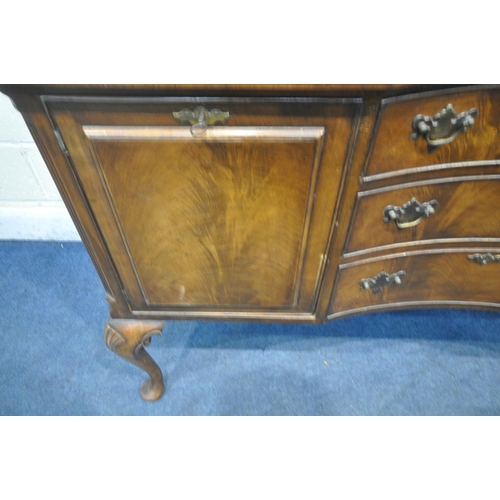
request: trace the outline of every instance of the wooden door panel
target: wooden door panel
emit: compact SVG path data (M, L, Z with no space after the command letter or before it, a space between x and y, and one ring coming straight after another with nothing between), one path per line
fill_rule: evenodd
M258 138L243 142L226 142L221 137L215 142L185 140L143 141L93 141L93 146L119 220L148 305L198 305L278 307L293 307L297 299L303 238L309 218L309 192L317 173L316 150L321 143L322 129L317 128L317 136L308 141L289 143L278 138L260 143Z
M211 126L203 136L192 135L190 126L180 126L172 117L173 112L187 104L151 100L126 103L121 100L95 106L92 102L60 99L46 104L59 130L115 265L133 311L176 311L199 315L206 311L263 313L313 313L325 267L337 197L347 157L349 140L359 103L291 102L254 103L240 102L221 103L219 108L232 110L231 125Z

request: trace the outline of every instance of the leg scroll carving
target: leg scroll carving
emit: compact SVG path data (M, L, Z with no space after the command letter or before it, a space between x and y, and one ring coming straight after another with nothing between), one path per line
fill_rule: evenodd
M109 319L105 327L104 336L107 347L121 357L147 372L150 377L143 384L140 390L141 396L148 401L154 401L161 397L164 391L164 385L162 373L160 369L156 363L144 348L150 344L152 335L161 335L161 331L164 325L165 321L146 320L148 321L128 319Z

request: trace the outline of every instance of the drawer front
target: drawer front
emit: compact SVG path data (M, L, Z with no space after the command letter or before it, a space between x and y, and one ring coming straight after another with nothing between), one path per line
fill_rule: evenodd
M47 106L63 140L134 312L159 311L180 315L227 314L231 317L247 312L257 318L275 314L312 314L324 271L334 211L350 137L359 104L355 102L272 100L169 99L49 100ZM207 109L191 123L188 116L201 106ZM219 120L207 124L209 110L212 114Z
M368 160L364 175L368 179L386 173L396 173L403 170L464 162L476 162L487 161L500 164L500 89L480 89L474 90L433 93L425 97L415 95L387 100L383 102L377 126L373 140L371 154ZM421 115L432 119L450 103L457 114L477 109L478 114L473 123L462 134L460 124L450 125L451 116L444 116L433 123L439 127L431 126L431 131L427 135L431 144L422 133L412 140L414 118ZM436 146L431 145L449 140L448 144Z
M396 186L358 193L354 218L345 257L353 256L386 247L393 248L404 247L416 244L437 243L447 239L457 239L477 241L483 239L500 243L500 203L500 174L477 177L463 177L447 178Z
M500 250L484 249L462 249L454 252L408 252L404 254L396 254L386 258L362 261L354 265L345 265L340 267L337 283L329 313L329 317L355 312L360 312L409 305L423 305L456 304L462 306L472 305L490 307L500 306L500 257L496 258ZM478 254L485 257L490 252L495 261L485 265L480 264L470 258ZM389 276L379 276L385 272Z

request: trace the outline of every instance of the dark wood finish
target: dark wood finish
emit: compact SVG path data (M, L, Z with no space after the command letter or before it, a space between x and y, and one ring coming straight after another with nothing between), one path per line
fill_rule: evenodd
M120 356L148 373L150 377L142 385L140 391L142 397L148 401L153 401L158 399L164 393L164 383L161 370L144 348L150 344L152 335L160 335L165 321L158 321L118 319L110 319L105 327L104 336L107 347Z
M140 393L148 400L158 399L163 391L162 372L144 349L152 335L161 332L165 319L220 319L317 323L347 315L394 308L448 306L497 309L500 304L498 286L499 262L481 266L467 258L474 253L500 254L499 213L500 150L498 135L500 123L500 90L497 86L341 85L0 85L0 90L11 96L26 120L103 282L111 316L104 332L107 346L151 375ZM479 114L476 124L450 144L430 152L424 139L410 140L411 123L416 113L433 116L450 102L458 113L477 106ZM436 213L413 228L401 230L382 220L386 205L402 205L414 197L423 202L438 199ZM201 136L191 135L189 124L177 122L172 113L197 106L230 112L227 122L212 126ZM389 285L377 294L359 287L362 279L404 270L400 285Z
M375 94L379 97L407 94L432 89L440 89L452 87L459 87L457 85L391 84L227 84L87 84L43 84L31 85L2 85L2 91L10 95L52 95L131 96L200 96L205 97L209 96L260 97L266 96L281 97L368 97Z
M433 250L408 252L359 261L341 266L336 290L329 313L330 319L342 313L364 312L409 306L414 302L421 306L451 305L454 303L463 307L500 307L500 289L498 285L500 278L500 263L480 265L468 259L469 255L489 252L500 253L500 249L482 248L472 248L457 250ZM360 280L368 278L373 278L384 271L390 275L404 270L406 275L402 277L399 285L388 285L379 294L360 287Z
M132 311L136 314L152 311L172 317L189 317L190 313L217 312L236 317L249 312L254 318L266 318L268 314L312 314L324 270L330 230L349 139L358 103L277 100L185 102L145 99L138 102L46 99L46 105L71 157L74 171L88 196L89 203L114 262ZM192 136L189 127L178 124L172 113L190 105L230 110L229 126L218 126L200 139Z
M130 317L129 305L122 293L122 286L115 271L112 258L103 242L101 234L87 202L87 198L78 181L70 169L70 162L68 158L63 152L54 134L54 126L47 114L41 99L24 95L16 97L16 104L26 110L23 115L30 131L50 172L75 225L102 281L110 307L111 313L121 317Z
M448 178L440 178L408 184L392 186L358 193L354 220L351 230L351 235L345 250L346 257L378 250L378 247L387 246L404 249L413 245L426 243L443 244L446 239L459 239L463 243L470 241L477 243L482 238L484 244L494 238L495 243L500 243L499 225L500 215L500 173L475 177L467 176ZM401 229L393 222L384 222L384 208L390 205L401 206L415 197L421 203L437 200L438 204L435 210L435 214L423 219L417 226Z
M368 177L361 177L358 188L369 191L376 189L388 187L393 184L404 184L444 177L454 177L471 176L492 175L500 173L500 159L496 160L470 161L446 163L386 172Z
M379 101L364 101L355 132L351 138L351 148L349 160L344 171L344 181L338 202L339 206L332 227L333 236L327 262L327 266L320 296L318 300L317 317L318 322L323 321L327 316L331 301L331 295L338 271L338 264L342 256L342 251L349 228L354 204L359 185L358 181L360 177L370 143L370 138L379 107Z
M469 161L500 160L500 142L498 138L500 127L500 89L484 89L475 87L470 89L439 91L423 96L418 94L407 97L388 99L383 102L374 137L372 150L364 176L370 177L381 173L419 167ZM449 103L453 105L457 113L475 108L479 108L479 115L474 125L465 133L458 136L454 142L439 147L430 153L426 141L421 137L415 140L411 140L413 118L419 114L433 117Z

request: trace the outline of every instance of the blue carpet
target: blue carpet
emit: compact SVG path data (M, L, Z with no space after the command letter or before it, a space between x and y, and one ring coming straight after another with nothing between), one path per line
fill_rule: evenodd
M162 338L154 338L149 351L166 374L166 394L156 403L145 403L137 392L144 377L142 372L107 350L103 340L103 328L109 314L102 286L82 243L0 242L0 415L500 415L500 315L490 311L428 310L382 313L338 320L322 326L202 322L167 322Z

